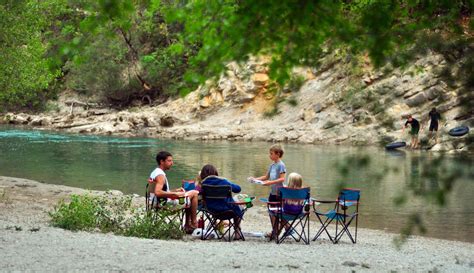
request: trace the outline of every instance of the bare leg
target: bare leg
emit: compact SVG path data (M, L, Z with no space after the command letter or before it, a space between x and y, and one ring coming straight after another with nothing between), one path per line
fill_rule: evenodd
M197 216L198 198L198 193L196 192L189 198L191 199L190 218L191 218L190 221L191 226L196 227L197 227Z

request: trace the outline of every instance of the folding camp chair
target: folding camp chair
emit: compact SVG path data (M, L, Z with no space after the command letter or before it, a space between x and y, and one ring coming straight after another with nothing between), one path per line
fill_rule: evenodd
M272 234L272 238L274 238L276 243L279 244L287 238L292 238L298 242L302 240L305 244L309 244L309 220L310 192L310 188L304 188L298 189L283 187L279 189L281 201L279 202L266 202L269 214L271 216L275 217L276 221L273 221ZM279 235L286 226L286 230L280 238Z
M229 241L237 235L243 240L245 240L244 236L240 228L236 228L237 223L234 222L236 218L239 223L242 219L242 217L251 201L237 202L231 202L227 201L232 197L231 185L202 185L202 208L205 218L205 222L208 223L201 235L202 240L210 238L211 234L216 234L218 239L226 239ZM216 207L222 206L223 207L228 207L228 204L235 205L243 205L247 206L238 215L233 209L221 210L216 210ZM224 227L222 231L219 231L219 227L223 225L222 221L228 221L227 227Z
M185 191L195 190L196 188L196 184L194 180L182 180L182 186Z
M166 198L162 199L155 196L150 199L149 184L148 182L146 185L145 200L147 213L151 215L155 221L166 221L167 223L171 223L178 222L180 229L184 231L184 225L183 221L185 214L185 209L189 207L187 205L179 206L172 206L166 205Z
M314 242L324 231L328 236L333 243L338 243L345 233L354 244L357 240L357 233L359 209L360 191L359 189L354 189L346 188L341 190L336 201L314 200L313 207L314 212L320 222L321 226L313 239ZM317 208L318 204L330 204L334 202L334 208L324 213L319 212ZM336 224L334 236L333 238L328 230L328 227L334 220ZM350 229L351 225L354 221L355 219L355 228L352 228L353 236Z

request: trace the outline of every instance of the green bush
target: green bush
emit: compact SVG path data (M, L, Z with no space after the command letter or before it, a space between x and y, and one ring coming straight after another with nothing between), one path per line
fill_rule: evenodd
M271 118L279 114L281 112L278 109L277 105L272 106L269 110L268 110L263 113L263 117L266 118Z
M305 78L303 76L299 75L292 75L288 83L288 89L292 92L298 92L304 83L305 82Z
M163 210L161 211L152 213L144 211L136 211L135 213L128 223L125 229L123 230L122 235L135 237L155 239L179 239L183 237L183 233L180 229L180 224L177 218L171 221L165 221L166 217L173 217L176 212Z
M89 195L72 195L70 204L65 203L64 200L60 201L53 211L49 213L51 220L53 226L75 231L80 230L85 230L87 231L92 230L98 226L99 219L98 219L97 215L100 209L98 197L96 197Z
M175 217L179 210L162 210L153 213L147 212L142 209L137 209L132 206L132 198L129 196L113 196L109 194L98 196L93 196L89 194L83 195L72 195L69 204L62 200L58 204L49 214L51 218L51 223L53 226L74 231L90 231L94 230L102 232L112 232L118 235L130 236L146 238L167 239L177 239L182 238L183 233L180 229L179 217Z

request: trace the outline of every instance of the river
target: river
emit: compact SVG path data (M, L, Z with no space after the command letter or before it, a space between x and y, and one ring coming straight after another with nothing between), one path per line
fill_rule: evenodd
M285 152L283 159L289 172L298 172L303 176L305 185L310 186L312 198L335 199L340 185L361 189L360 226L397 233L406 225L410 213L419 212L427 231L425 236L470 242L474 242L474 190L474 155L441 155L427 152L402 150L397 152L388 152L378 147L355 147L328 145L284 144ZM268 156L269 143L212 141L212 142L75 135L44 131L22 130L14 127L2 126L0 130L0 175L26 178L52 184L58 184L97 190L113 189L143 195L148 175L156 167L155 156L158 150L167 150L173 154L175 164L167 175L172 187L179 187L182 179L193 179L204 164L210 163L215 165L221 175L241 185L244 193L260 197L268 196L268 188L248 183L246 177L263 175L271 162ZM440 199L440 189L447 188L452 181L453 186L443 207L438 206L436 200ZM396 200L406 200L400 205L396 205ZM423 198L423 193L432 193ZM463 174L456 178L453 174Z

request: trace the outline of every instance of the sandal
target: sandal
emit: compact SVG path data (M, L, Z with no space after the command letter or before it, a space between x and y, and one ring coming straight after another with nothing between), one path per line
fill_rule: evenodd
M266 232L264 235L265 238L270 238L268 239L273 240L273 234L270 230L270 232Z

